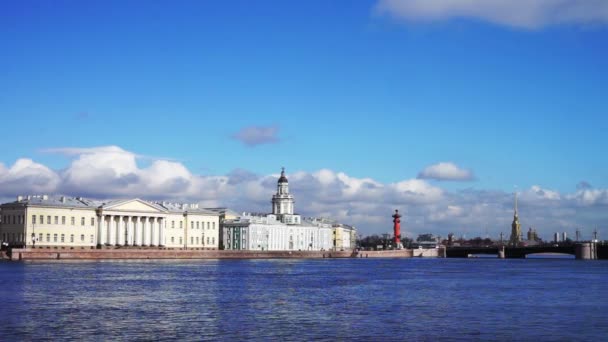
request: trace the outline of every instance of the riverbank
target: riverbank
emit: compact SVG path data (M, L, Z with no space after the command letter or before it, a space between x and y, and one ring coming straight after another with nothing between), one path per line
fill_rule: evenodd
M156 249L94 249L90 250L62 249L13 249L8 256L12 261L37 260L85 260L126 259L284 259L288 258L299 259L344 258L400 258L423 257L444 257L444 249L427 250L423 253L411 249L378 251L362 251L356 252L351 250L341 251L244 251L222 250L186 250Z

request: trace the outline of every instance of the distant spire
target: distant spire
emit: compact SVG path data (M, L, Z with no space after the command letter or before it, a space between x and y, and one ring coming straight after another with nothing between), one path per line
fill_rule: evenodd
M518 214L517 199L517 192L515 192L515 197L514 195L515 200L514 205L514 215L517 216Z

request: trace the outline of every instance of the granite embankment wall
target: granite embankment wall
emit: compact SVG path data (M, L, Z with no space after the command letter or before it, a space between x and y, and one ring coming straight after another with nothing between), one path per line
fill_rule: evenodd
M11 260L86 260L97 259L101 260L106 259L267 259L290 258L348 258L353 256L352 251L239 251L217 250L178 250L128 249L105 249L83 250L41 249L13 249L11 252Z
M445 257L445 248L429 249L413 249L374 251L360 251L356 253L349 251L240 251L218 250L185 250L155 249L61 249L28 249L13 249L9 255L11 260L78 260L131 259L268 259L291 258L295 259L348 258L400 258L423 257Z
M434 258L438 257L445 258L445 250L444 246L439 248L423 249L413 249L391 250L369 251L359 251L356 257L361 258L400 258L423 257L427 257Z

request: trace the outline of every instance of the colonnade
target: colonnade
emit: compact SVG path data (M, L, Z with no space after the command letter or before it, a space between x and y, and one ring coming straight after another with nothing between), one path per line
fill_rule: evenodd
M123 246L164 246L164 232L165 218L156 216L138 216L116 215L100 215L98 218L98 245Z

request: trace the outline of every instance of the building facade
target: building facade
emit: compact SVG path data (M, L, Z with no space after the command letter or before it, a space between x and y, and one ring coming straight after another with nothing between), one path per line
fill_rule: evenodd
M303 218L294 212L294 197L289 192L288 181L283 168L277 184L277 191L272 198L272 214L264 214L244 213L238 217L222 220L222 248L229 250L241 250L278 251L291 250L296 251L345 250L355 248L356 231L354 227L343 225L327 219L311 218Z
M218 249L219 241L219 213L200 208L195 204L187 204L163 202L150 202L139 199L117 200L104 202L75 197L51 197L44 195L38 196L17 197L17 201L0 205L0 241L8 243L13 246L40 247L70 247L85 248L118 247L153 247L178 248Z

